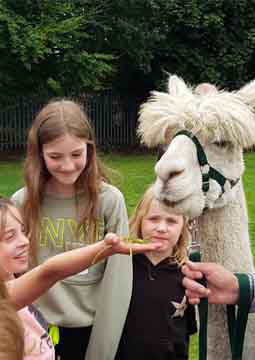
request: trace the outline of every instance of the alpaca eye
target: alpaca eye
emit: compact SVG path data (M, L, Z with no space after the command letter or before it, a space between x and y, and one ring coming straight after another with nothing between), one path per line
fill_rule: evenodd
M226 148L231 146L231 143L229 141L225 141L223 140L221 141L217 141L213 142L214 145L220 148Z

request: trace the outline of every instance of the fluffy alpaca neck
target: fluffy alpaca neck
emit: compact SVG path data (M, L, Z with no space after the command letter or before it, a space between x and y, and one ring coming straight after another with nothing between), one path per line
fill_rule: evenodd
M216 262L221 264L232 272L249 272L253 271L253 263L248 231L248 219L245 198L241 182L237 185L235 199L230 202L224 207L205 211L203 215L198 218L198 239L200 240L201 248L202 261ZM227 321L225 307L220 305L210 305L208 319L208 360L229 360L231 357L228 336ZM249 321L244 345L245 353L243 357L244 360L254 360L254 341L255 323L252 317Z
M225 206L221 208L206 210L198 219L198 236L201 246L202 261L207 261L220 263L230 270L233 271L251 271L253 268L253 263L249 240L248 225L248 220L245 197L241 181L237 186L235 199L230 202Z

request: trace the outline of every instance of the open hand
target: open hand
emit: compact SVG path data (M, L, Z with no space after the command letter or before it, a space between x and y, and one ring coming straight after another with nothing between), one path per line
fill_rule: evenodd
M147 244L130 243L122 240L123 237L117 235L113 233L109 233L105 236L104 240L105 244L107 247L111 247L112 254L116 253L125 254L131 254L144 253L148 251L154 251L160 249L161 245L161 243L145 243Z

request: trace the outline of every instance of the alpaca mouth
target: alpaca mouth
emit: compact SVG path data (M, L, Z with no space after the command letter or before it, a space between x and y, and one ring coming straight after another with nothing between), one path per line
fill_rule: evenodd
M180 204L183 200L184 199L177 201L170 201L166 198L165 197L162 201L164 205L168 206L169 207L173 207L171 208L178 206L178 204Z
M165 197L160 199L161 202L165 205L169 207L174 208L178 207L180 205L190 197L190 195L186 195L188 196L184 197L181 199L174 201L170 200Z
M178 199L171 199L172 191L167 191L167 189L162 186L156 186L156 183L155 186L155 191L154 191L156 199L163 204L168 207L174 208L180 206L181 206L182 203L192 196L192 194L190 193L182 194L182 197ZM169 197L168 195L169 193ZM170 196L170 200L169 198Z

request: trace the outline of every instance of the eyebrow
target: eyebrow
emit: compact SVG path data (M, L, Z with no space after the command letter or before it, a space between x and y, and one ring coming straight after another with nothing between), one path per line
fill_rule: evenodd
M169 218L175 220L179 219L178 218L178 215L173 214L169 214L166 216L169 220ZM158 213L147 213L148 214L145 216L150 217L152 216L153 217L158 217L162 216Z
M79 148L78 148L72 151L72 152L83 151L85 147L84 146Z

